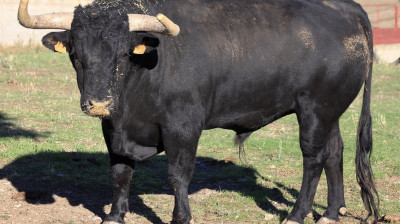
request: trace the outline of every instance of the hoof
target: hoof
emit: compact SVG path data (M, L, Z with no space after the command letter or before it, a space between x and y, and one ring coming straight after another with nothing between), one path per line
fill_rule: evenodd
M347 210L347 208L345 207L341 207L339 210L339 214L343 216L346 214Z
M311 212L309 212L306 217L307 218L313 219L313 213Z
M333 220L325 217L321 217L316 224L332 224L339 223L335 220Z
M300 224L300 223L293 221L285 219L282 223L283 224Z
M195 224L194 220L192 218L191 221L190 220L189 224Z
M104 224L122 224L114 221L105 221L101 223Z

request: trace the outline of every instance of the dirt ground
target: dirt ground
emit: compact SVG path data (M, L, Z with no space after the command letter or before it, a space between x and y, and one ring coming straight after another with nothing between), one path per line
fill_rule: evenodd
M12 179L11 181L6 179L0 179L0 224L29 224L27 223L39 224L99 224L110 211L112 198L111 191L105 191L108 189L101 189L94 191L89 191L82 189L78 189L73 186L63 185L56 186L42 181ZM149 209L138 208L136 213L127 213L124 221L128 224L135 223L145 224L158 223L168 223L172 218L172 214L165 215L161 217L146 217ZM190 200L201 200L215 193L214 190L205 189L189 196ZM169 203L164 204L171 209L173 208L173 196L169 194L157 195L158 200L169 201ZM133 196L130 200L134 200L140 204L143 200L137 196ZM210 223L199 220L195 223Z
M27 223L93 223L99 224L103 218L99 216L99 212L96 214L90 209L79 203L80 200L85 197L84 192L74 191L64 192L71 195L68 199L52 193L46 183L39 184L32 190L24 192L19 192L8 179L0 179L0 192L1 196L0 201L0 223L8 223L12 224ZM27 187L33 183L29 181L25 181L26 187ZM92 198L94 204L101 199ZM76 204L71 204L71 199L76 201ZM109 207L108 205L103 208L109 211ZM24 185L24 180L18 184ZM103 213L106 211L102 211L100 214ZM64 191L65 189L58 189Z
M4 178L2 171L3 167L8 165L6 162L0 160L0 177L0 224L26 224L30 223L39 224L99 224L111 210L112 190L107 187L100 186L94 190L75 185L61 180L42 180L27 178ZM168 223L172 219L172 215L173 201L172 190L171 193L167 193L157 194L157 201L153 204L159 204L160 200L164 202L161 206L165 206L164 213L155 215L150 205L143 205L143 199L137 195L130 195L130 206L136 208L130 213L126 214L125 221L127 224L136 223L144 224L157 223ZM203 200L215 192L215 190L203 189L189 196L190 200ZM165 192L169 192L170 186L165 186ZM206 223L201 221L195 223Z
M112 195L104 189L100 189L94 192L76 188L74 186L62 185L55 186L50 183L41 181L12 179L14 180L0 179L0 224L25 224L29 223L40 224L46 224L50 223L59 224L99 224L110 211L111 205L107 203L111 201ZM130 213L125 218L126 224L135 223L168 223L171 217L171 214L165 217L149 219L143 215ZM216 191L206 189L190 195L190 200L200 200L203 198L212 196ZM400 223L400 215L387 216L383 223ZM342 223L359 223L359 220L354 219L353 213L351 220L350 217L342 218ZM167 195L158 195L159 199L173 201L173 196ZM195 223L206 223L198 219ZM266 217L265 223L272 223ZM137 211L144 214L147 211Z
M0 180L0 224L25 224L29 223L40 224L100 224L110 210L111 206L112 193L111 189L100 188L95 190L89 190L78 187L68 183L62 182L55 183L48 180L14 179L12 178L4 178ZM156 204L163 200L163 206L169 209L163 209L165 214L158 217L160 214L155 215L150 205L147 207L140 206L132 213L127 214L125 220L127 224L136 223L168 223L172 218L168 211L173 208L173 196L170 194L157 194ZM216 190L203 189L189 196L190 200L200 201L212 196L214 194L218 194ZM341 218L342 223L360 223L359 217L366 214L349 214ZM386 215L387 217L381 223L400 223L400 215ZM135 203L143 203L143 199L140 196L134 195L129 199ZM276 223L271 220L274 216L266 213L265 219L262 223ZM202 218L197 216L196 224L209 223L214 223L209 220L198 220ZM313 222L310 219L307 223ZM4 167L0 163L0 168Z

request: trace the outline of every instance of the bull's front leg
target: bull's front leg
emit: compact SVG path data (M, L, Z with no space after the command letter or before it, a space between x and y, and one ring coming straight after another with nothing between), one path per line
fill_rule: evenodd
M128 202L129 194L129 187L134 169L131 166L121 163L117 164L111 165L111 172L114 184L114 193L111 211L109 215L106 218L104 223L108 224L115 223L124 223L124 218L125 214L129 211L129 200Z
M135 162L127 157L118 155L114 153L112 149L119 142L115 142L114 139L116 135L112 123L108 120L102 120L102 127L103 133L105 140L109 153L110 159L111 173L113 181L114 187L114 194L112 204L111 212L105 219L103 223L106 224L124 223L124 218L125 214L129 211L129 188L132 177L134 170Z
M188 196L188 187L192 177L194 168L196 151L201 131L192 131L187 130L182 133L169 130L163 133L163 138L168 165L168 178L175 195L175 206L174 206L172 223L186 224L190 223L194 223L191 215Z

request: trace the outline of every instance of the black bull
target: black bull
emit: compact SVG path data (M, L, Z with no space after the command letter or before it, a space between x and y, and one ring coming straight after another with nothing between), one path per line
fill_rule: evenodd
M235 130L240 145L253 132L281 117L295 112L300 128L300 144L303 156L303 179L301 190L293 209L283 223L303 223L303 218L310 212L319 179L324 168L328 184L328 208L318 223L329 223L338 219L339 210L345 209L342 159L343 145L339 127L339 118L353 101L364 83L363 103L357 138L356 171L362 197L369 215L373 214L376 222L378 217L377 194L373 181L369 158L372 148L370 105L372 58L373 53L371 28L367 15L358 4L351 1L332 0L328 1L306 0L281 1L275 0L198 0L140 1L132 2L100 0L86 7L79 7L75 10L71 30L59 33L50 33L43 38L44 45L54 50L53 45L59 41L65 45L76 70L81 97L82 110L91 115L101 117L104 136L110 156L112 176L116 185L111 212L106 218L107 222L123 223L124 214L128 211L128 198L130 182L136 161L145 159L164 150L168 163L168 174L175 196L175 206L173 212L173 223L188 223L192 220L188 199L188 188L193 172L199 137L203 129L220 128ZM147 13L153 15L159 12L164 13L181 28L180 34L174 39L150 32L129 32L126 13ZM133 47L145 45L145 51L138 54L132 54Z

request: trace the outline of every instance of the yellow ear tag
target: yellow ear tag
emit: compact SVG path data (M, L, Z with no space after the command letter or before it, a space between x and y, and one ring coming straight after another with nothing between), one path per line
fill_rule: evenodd
M136 54L144 54L146 49L146 46L144 44L140 44L138 45L134 48L134 49L133 53Z
M66 53L67 51L66 52L66 47L61 43L63 42L57 41L59 42L55 45L54 46L55 51L62 53Z

